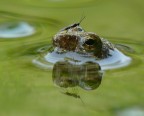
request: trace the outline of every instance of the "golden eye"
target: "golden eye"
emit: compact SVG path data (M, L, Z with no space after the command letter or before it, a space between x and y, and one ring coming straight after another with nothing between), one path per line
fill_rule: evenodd
M101 54L102 48L102 42L100 38L100 37L95 34L91 33L87 33L87 36L86 36L82 46L83 46L83 49L87 52L92 52L98 56L98 58Z
M84 48L87 52L91 52L95 50L96 48L96 40L94 39L88 39L84 42L83 46Z

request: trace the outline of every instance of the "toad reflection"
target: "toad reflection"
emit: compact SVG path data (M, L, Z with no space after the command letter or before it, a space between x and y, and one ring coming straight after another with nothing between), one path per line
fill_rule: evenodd
M60 61L56 63L55 64L53 68L53 76L52 74L53 81L56 85L62 88L72 88L78 86L85 90L93 90L97 88L98 88L101 83L103 72L102 74L101 67L100 68L99 64L92 62L85 62L84 64L80 65L75 65L67 61Z

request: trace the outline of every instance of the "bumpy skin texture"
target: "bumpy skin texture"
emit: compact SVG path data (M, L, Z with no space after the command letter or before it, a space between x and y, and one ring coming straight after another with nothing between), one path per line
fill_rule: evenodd
M96 34L92 32L86 32L79 26L75 26L77 27L73 27L66 29L68 28L62 30L55 35L52 40L53 42L53 46L58 48L58 52L57 50L58 53L64 53L70 51L76 52L82 54L89 54L94 57L99 58L101 59L106 58L110 56L110 50L114 50L114 46L110 42L105 39L101 38ZM62 51L60 52L59 51L60 49Z
M84 37L85 40L84 41L83 45L82 45L84 50L89 53L93 53L94 55L95 56L99 58L101 58L102 54L102 42L99 36L94 33L91 33L90 32L86 33L86 35Z
M76 48L78 44L80 38L78 36L69 34L59 34L59 35L54 38L56 39L53 39L53 45L57 47L61 48L68 51L75 51Z

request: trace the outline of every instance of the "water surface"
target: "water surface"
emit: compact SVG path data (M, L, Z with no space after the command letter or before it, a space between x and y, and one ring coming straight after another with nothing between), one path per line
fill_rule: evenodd
M112 0L108 1L90 0L78 1L54 0L30 1L26 0L16 1L4 0L6 1L0 1L0 25L5 27L0 28L0 33L4 34L3 30L7 33L5 37L0 36L0 76L0 115L5 116L41 116L45 115L58 116L77 116L82 115L87 116L91 115L92 116L98 115L103 116L118 116L117 111L124 111L120 109L128 109L132 107L138 107L143 110L144 104L143 100L144 96L143 80L144 74L143 70L144 68L144 45L143 41L144 37L143 32L144 28L143 15L143 6L144 2L142 0L134 1L116 1ZM82 100L72 97L66 95L61 93L61 88L55 87L52 78L52 70L45 70L37 67L32 64L32 60L39 56L40 52L39 49L44 48L50 45L52 36L60 29L72 23L79 21L84 12L86 18L81 25L85 30L95 32L102 37L103 37L116 44L118 49L127 56L132 58L131 64L126 67L105 71L101 84L96 90L86 91L79 87L75 90L71 90L80 95ZM5 25L11 25L11 21L17 24L7 29ZM23 22L29 29L21 29ZM18 36L19 33L27 35L24 36Z

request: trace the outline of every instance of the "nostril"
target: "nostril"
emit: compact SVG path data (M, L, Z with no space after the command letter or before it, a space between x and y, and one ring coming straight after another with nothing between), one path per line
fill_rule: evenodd
M89 40L85 41L85 44L88 45L92 45L96 42L92 39L87 39Z

